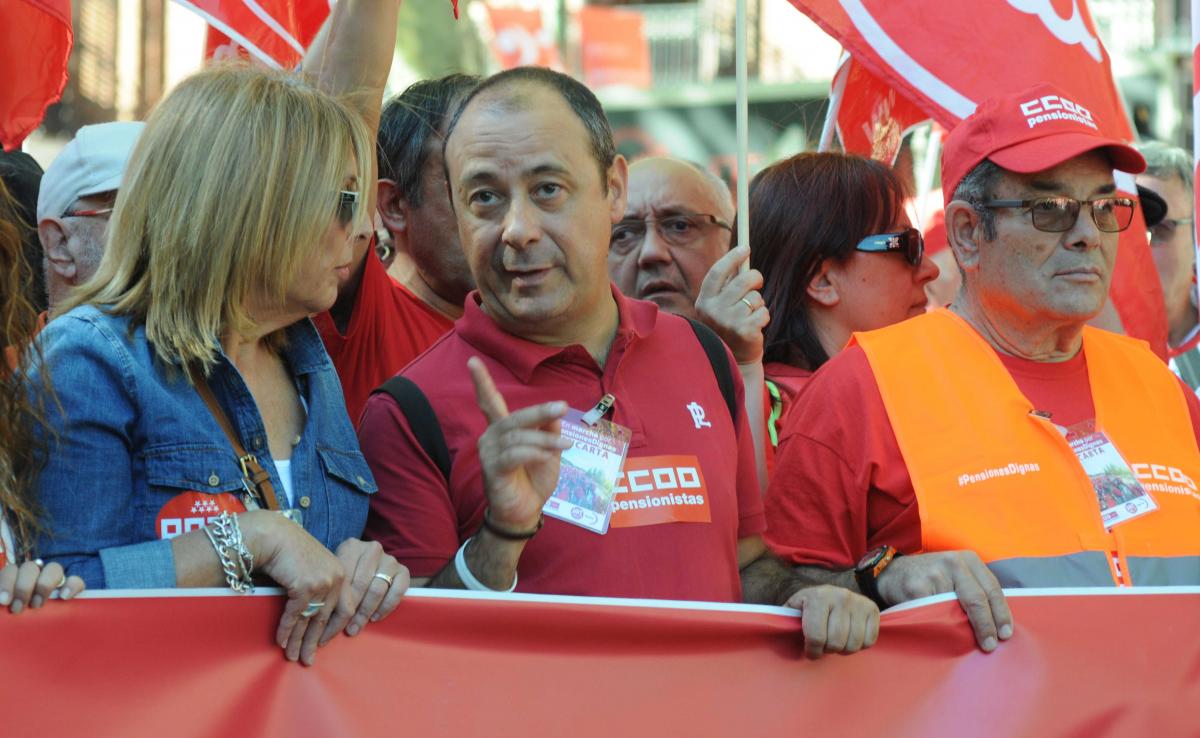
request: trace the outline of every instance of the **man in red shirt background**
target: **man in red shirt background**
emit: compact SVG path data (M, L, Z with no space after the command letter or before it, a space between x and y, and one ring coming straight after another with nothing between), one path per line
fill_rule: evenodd
M357 422L370 392L396 373L450 329L454 320L461 316L463 300L473 285L462 251L445 184L440 153L449 111L477 84L477 78L459 73L416 83L390 101L382 110L377 141L378 164L377 207L381 220L393 238L399 256L392 272L404 272L404 284L391 276L364 235L360 236L353 261L333 308L313 318L339 376L351 420Z

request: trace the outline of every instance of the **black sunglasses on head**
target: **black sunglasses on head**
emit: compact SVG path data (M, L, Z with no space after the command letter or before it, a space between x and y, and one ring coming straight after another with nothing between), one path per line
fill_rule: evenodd
M871 235L864 238L854 248L859 251L875 253L896 252L901 253L909 264L915 267L920 265L924 255L924 242L922 233L914 228L909 228L904 231Z

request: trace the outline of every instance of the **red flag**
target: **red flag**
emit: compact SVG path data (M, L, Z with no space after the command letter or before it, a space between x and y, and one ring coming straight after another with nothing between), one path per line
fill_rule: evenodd
M928 119L930 115L873 74L852 57L847 57L839 68L833 83L835 87L842 85L842 96L836 115L837 132L845 150L892 164L894 164L904 135L914 126Z
M592 87L621 85L647 89L651 83L651 63L649 47L645 33L645 17L639 13L616 7L586 5L578 12L583 75L586 83Z
M543 25L541 11L504 6L498 7L486 5L492 31L490 46L501 67L508 69L518 66L531 65L561 69L557 47L548 29Z
M175 0L201 16L212 26L257 59L273 67L282 68L295 68L330 13L330 3L326 0ZM208 54L215 50L214 36L210 36Z
M1064 18L1052 0L1009 0L1005 2L971 3L948 0L912 0L900 4L891 0L790 0L843 45L857 62L948 129L972 113L980 102L998 94L1013 93L1050 79L1093 113L1104 135L1132 141L1133 133L1116 90L1107 56L1084 0L1072 0L1070 16ZM1167 326L1161 289L1140 219L1122 234L1110 295L1127 334L1147 340L1155 351L1165 358ZM1134 192L1132 178L1119 178L1117 183L1122 192ZM980 36L980 29L987 29L986 39Z
M67 64L73 41L71 8L69 0L7 0L3 5L3 20L0 24L0 70L4 70L4 82L0 86L0 142L6 152L17 149L26 137L42 123L47 107L60 99L68 77Z
M1009 592L1016 633L990 655L979 651L958 602L949 594L882 614L878 643L863 653L806 661L796 612L779 608L693 603L413 591L390 617L351 639L340 635L320 651L312 669L288 663L271 641L283 605L279 597L180 592L157 598L138 592L99 592L72 603L50 602L38 612L0 617L0 643L4 644L0 689L4 735L171 736L573 736L922 736L1177 736L1196 735L1200 655L1194 627L1200 620L1200 590L1188 588L1028 591Z

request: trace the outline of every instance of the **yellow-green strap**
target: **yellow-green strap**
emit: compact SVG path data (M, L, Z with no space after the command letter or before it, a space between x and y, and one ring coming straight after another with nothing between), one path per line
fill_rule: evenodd
M777 425L783 410L783 400L778 386L771 380L767 379L765 385L769 394L771 410L767 423L767 427L772 447L777 448L779 443Z

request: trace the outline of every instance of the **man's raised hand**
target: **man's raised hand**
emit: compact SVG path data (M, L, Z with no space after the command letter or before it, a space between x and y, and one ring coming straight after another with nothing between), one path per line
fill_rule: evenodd
M561 435L561 418L565 416L568 408L566 402L549 402L510 412L484 364L478 357L470 357L468 367L475 387L477 403L488 421L488 426L477 443L491 522L511 531L533 530L537 524L543 506L555 489L559 474L561 452L573 444Z

